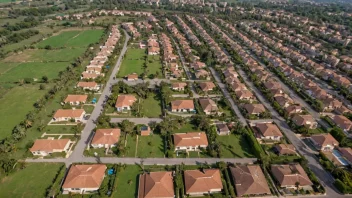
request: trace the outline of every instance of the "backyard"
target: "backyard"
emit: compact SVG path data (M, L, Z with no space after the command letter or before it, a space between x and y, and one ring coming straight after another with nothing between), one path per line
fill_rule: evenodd
M0 197L45 197L45 193L48 187L50 187L56 174L59 170L64 164L56 163L34 163L30 164L26 164L26 168L17 171L9 176L3 178L0 182Z
M239 158L250 157L254 157L251 150L251 145L249 145L245 137L244 136L229 134L231 135L218 136L217 139L220 143L221 145L221 149L222 157L227 158L234 158L232 157Z
M160 117L162 112L161 111L161 102L159 97L160 96L153 93L150 93L147 98L142 101L142 111L143 115L150 118L159 117Z
M142 171L140 167L136 165L128 165L123 169L119 172L117 172L117 178L115 182L118 184L116 189L113 192L112 197L121 198L128 198L137 197L138 187L138 177L141 172L142 174Z

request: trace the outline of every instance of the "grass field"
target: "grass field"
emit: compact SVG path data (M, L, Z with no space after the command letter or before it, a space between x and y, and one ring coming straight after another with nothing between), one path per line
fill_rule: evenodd
M251 147L248 143L244 136L242 136L230 134L231 135L219 136L217 138L221 145L222 157L227 158L233 158L233 157L237 158L250 157L254 157L253 153L252 155Z
M158 78L162 78L162 66L160 60L160 55L154 55L152 56L148 56L147 63L147 69L148 71L147 76L153 74ZM157 74L159 75L156 75Z
M182 126L182 128L177 129L172 132L175 133L180 133L195 132L200 132L201 130L197 128L197 127L190 123L186 123L186 124Z
M153 93L154 94L150 94L147 99L144 99L142 103L143 108L142 111L144 115L144 116L148 117L152 117L152 118L156 117L160 117L161 113L161 102L158 96Z
M16 125L25 118L25 115L34 108L33 105L35 101L44 95L48 91L44 90L39 90L39 85L35 86L31 85L25 85L21 86L15 87L5 94L0 100L0 107L1 111L0 116L0 140L9 135L10 135L13 128Z
M135 157L136 151L136 136L127 135L126 137L127 139L127 143L125 149L126 147L126 152L124 157Z
M137 157L143 158L152 157L159 158L163 158L164 156L164 147L163 140L161 136L156 134L152 134L154 135L146 136L139 136L138 141L137 153Z
M8 71L13 68L19 65L20 63L15 62L7 63L1 61L0 64L0 75L7 72Z
M43 48L48 45L54 48L67 47L86 47L90 44L99 41L99 40L103 33L103 30L98 29L100 30L94 30L74 31L69 31L63 32L58 35L50 37L49 38L44 40L37 44L37 47L42 48Z
M20 48L24 46L29 46L35 42L36 42L42 39L43 37L43 35L39 34L33 36L28 39L20 41L20 42L7 45L6 44L3 48L5 52L6 50L6 52L14 50Z
M144 49L129 48L121 65L118 75L118 77L123 77L127 75L132 73L136 73L139 75L143 73L143 68L144 58L142 58L146 55Z
M117 198L130 198L137 197L138 185L138 177L141 172L142 172L139 166L135 165L129 165L124 169L117 173L117 178L115 182L117 182L117 187L113 192L112 197Z
M64 70L69 64L70 63L64 62L56 62L48 63L34 62L32 63L22 63L15 67L0 75L0 82L17 82L21 79L28 78L35 78L40 79L43 75L47 76L50 80L57 77L59 72Z
M66 125L68 126L54 125L48 125L47 127L46 125L44 132L48 134L72 134L74 133L73 128L76 126Z
M60 167L65 164L53 163L35 163L31 164L27 164L26 168L15 173L7 177L3 178L0 182L0 197L44 197L46 189L51 185L54 178L56 174Z

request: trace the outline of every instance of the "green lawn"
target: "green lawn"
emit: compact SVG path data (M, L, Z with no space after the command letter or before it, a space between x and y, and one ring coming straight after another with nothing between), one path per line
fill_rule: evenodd
M230 134L231 135L219 136L217 138L221 145L221 149L222 157L227 158L234 158L232 157L239 158L250 157L254 157L251 150L251 145L249 145L245 137L243 136L236 135Z
M48 134L72 134L74 133L73 128L76 126L64 125L49 125L44 128L43 132L46 132Z
M142 172L139 166L135 165L127 165L125 169L123 169L119 172L117 172L117 178L115 182L117 183L117 187L113 192L112 197L119 198L130 198L137 197L138 189L138 178L140 173L142 173ZM130 183L128 182L131 181Z
M20 41L20 42L7 45L6 44L3 48L5 52L11 51L22 47L25 46L29 46L38 41L42 39L43 37L44 36L40 34L36 34L38 35L35 35L27 39Z
M163 139L160 135L154 134L153 135L147 136L140 136L139 135L138 140L137 157L143 158L152 157L160 158L164 157L164 148Z
M136 151L136 136L132 136L128 135L126 136L127 140L127 143L125 148L126 150L125 156L123 157L135 157ZM121 141L122 144L125 144L123 143L125 142Z
M85 111L85 112L90 114L91 113L92 113L95 107L96 106L88 105L84 105L83 108Z
M0 116L0 140L9 135L10 135L15 125L19 124L19 122L25 119L26 114L30 111L34 109L33 104L48 91L46 90L39 90L39 85L33 86L35 85L25 85L21 86L15 87L6 93L0 100L0 107L1 111Z
M144 116L149 117L160 117L160 116L162 113L161 106L161 102L158 95L154 94L150 94L146 100L145 98L142 102L142 111L144 115Z
M46 63L36 62L32 62L30 63L22 63L19 65L9 70L5 73L1 75L0 76L0 82L17 82L21 79L28 78L35 78L39 79L43 76L46 75L49 79L50 80L54 78L57 78L59 72L64 70L69 64L70 63L64 62L58 62Z
M11 62L11 63L1 61L0 64L0 75L19 65L20 63Z
M53 163L33 163L31 164L27 164L25 169L19 170L13 174L7 177L3 178L0 182L0 197L44 197L46 189L51 185L56 174L60 167L65 164Z
M132 73L136 73L139 75L143 73L143 66L145 53L145 49L129 48L126 54L119 70L118 77L123 77L127 75Z
M103 30L98 29L100 30L95 29L95 30L72 31L69 31L63 32L58 35L50 37L49 38L44 40L37 44L37 47L42 48L43 48L48 45L49 45L54 48L67 47L86 47L90 44L99 41L99 40L103 33Z
M173 131L173 133L180 133L195 132L200 132L201 130L197 128L197 127L190 123L187 123L180 128Z
M147 74L148 76L152 74L154 74L154 76L158 78L162 78L162 66L160 60L160 55L152 55L154 56L149 55L147 59L147 68L148 72ZM157 74L159 75L156 75Z

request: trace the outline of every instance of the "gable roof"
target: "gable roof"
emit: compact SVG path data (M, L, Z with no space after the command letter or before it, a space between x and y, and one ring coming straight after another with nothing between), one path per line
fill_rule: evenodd
M201 145L208 145L208 142L206 134L203 132L191 132L187 133L179 133L173 134L174 143L175 147L191 146L193 147Z
M352 121L349 120L349 119L342 115L335 115L333 119L334 123L344 130L350 130L352 125Z
M135 96L133 95L119 95L116 102L115 107L123 107L130 106L137 100Z
M91 142L91 144L101 144L106 145L104 144L112 145L116 144L119 140L120 135L121 131L119 128L112 128L110 129L98 129L95 133L93 138Z
M200 192L208 192L212 190L213 189L222 189L223 187L220 175L220 171L217 169L206 169L202 171L204 172L197 170L188 170L184 171L184 176L185 184L186 194Z
M173 198L174 196L174 189L172 172L151 172L149 173L145 173L140 175L139 179L139 183L138 198L155 198L159 197L162 198L169 198L167 197Z
M58 109L54 115L53 117L55 118L66 117L73 118L77 118L81 116L85 112L84 109Z
M271 170L273 174L276 179L280 184L280 186L295 186L297 181L300 185L301 186L305 186L312 185L312 183L309 178L300 164L290 164L286 165L271 165Z
M215 88L215 84L212 82L201 82L200 81L199 86L203 91L213 90L211 89Z
M237 194L240 197L244 195L268 194L272 194L271 193L264 175L259 165L241 165L234 167L230 167L230 170L233 177Z
M294 146L295 145L289 144L277 144L276 146L275 144L275 149L277 150L280 155L282 155L289 154L289 155L293 154L297 154L296 150Z
M339 143L331 134L327 133L325 134L319 134L313 135L310 137L314 142L323 147L329 145L338 145Z
M265 112L265 109L263 105L261 104L245 104L244 107L249 114L254 114L261 113Z
M34 142L33 146L30 149L31 152L39 151L52 152L55 150L63 150L70 141L69 139L38 139Z
M183 88L187 86L187 83L183 82L174 82L176 83L172 83L172 88Z
M176 101L171 101L171 105L172 109L194 109L194 105L193 100L174 100Z
M212 112L217 111L219 110L216 103L211 99L207 98L208 99L199 99L199 102L203 110L208 112Z
M258 123L257 122L256 127L259 131L264 137L271 136L278 136L282 137L283 136L280 130L275 124L269 123Z
M106 165L100 164L90 164L88 165L72 165L69 170L66 177L64 182L62 188L99 188L104 178L105 172L106 168L107 169Z
M70 102L86 102L86 101L88 97L88 95L68 95L64 101L65 103Z

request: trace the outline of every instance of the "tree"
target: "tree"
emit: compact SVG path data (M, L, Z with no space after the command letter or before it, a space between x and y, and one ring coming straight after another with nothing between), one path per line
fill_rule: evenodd
M46 88L44 84L40 84L39 89L41 90L45 90Z
M124 120L120 123L121 127L121 128L125 133L130 134L133 132L134 127L134 123L129 121L130 120Z
M44 83L48 83L48 77L46 76L42 76L42 82Z

